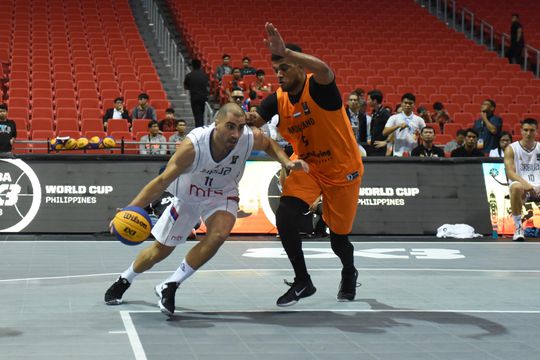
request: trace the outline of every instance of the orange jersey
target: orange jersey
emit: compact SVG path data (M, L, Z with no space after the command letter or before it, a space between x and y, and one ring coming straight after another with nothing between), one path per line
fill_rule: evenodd
M293 145L294 152L310 165L310 173L325 183L333 185L344 185L349 184L363 174L363 166L358 146L354 136L350 122L343 106L339 109L334 111L325 110L314 101L309 92L309 80L312 74L308 74L300 99L296 104L292 104L287 93L280 88L276 91L278 112L280 119L278 129L283 138Z

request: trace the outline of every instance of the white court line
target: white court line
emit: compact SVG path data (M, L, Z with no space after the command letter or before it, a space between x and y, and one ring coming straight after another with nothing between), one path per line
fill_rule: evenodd
M145 352L139 337L136 329L130 316L129 311L119 311L126 330L134 355L136 360L147 360Z
M479 273L483 272L490 273L514 273L518 274L525 273L540 273L540 270L536 269L525 270L521 269L510 269L506 270L502 269L472 269L458 268L454 269L450 268L357 268L358 271L376 271L391 272L395 271L404 272L464 272ZM113 273L105 273L87 274L45 277L18 278L8 279L0 279L0 283L34 281L56 280L78 278L86 278L112 276L118 276L118 272ZM210 272L208 273L217 272L221 273L228 272L283 272L292 271L290 268L258 269L259 268L251 269L242 268L243 269L203 269L196 272L201 273ZM343 268L318 268L314 269L310 269L310 272L335 271L341 271ZM169 274L175 271L171 270L169 271L148 271L144 274Z
M419 240L415 241L353 241L353 244L420 244L424 245L435 244L442 244L446 245L451 244L482 245L512 245L518 247L527 245L534 246L540 245L540 242L521 242L517 243L509 240L501 242L498 241L494 242L488 240L484 242L470 241L426 241ZM111 237L111 240L15 240L0 240L0 243L6 244L29 243L67 243L71 244L82 243L93 243L122 245L118 241ZM279 243L273 235L260 237L268 237L268 239L260 240L229 240L224 244L240 244L244 243L255 244L265 244L272 243L278 245ZM303 244L329 244L329 240L322 240L320 241L302 241ZM153 240L142 242L149 244L153 242ZM192 244L195 242L188 242L186 244ZM349 236L354 239L355 235Z
M351 312L370 313L480 313L523 314L540 314L540 310L491 310L469 309L294 309L285 308L281 309L246 310L180 310L175 312L176 315L184 313L187 314L213 314L230 313L234 314L239 313L276 313L299 312L328 312L347 313ZM122 312L135 313L162 313L158 310L131 310Z

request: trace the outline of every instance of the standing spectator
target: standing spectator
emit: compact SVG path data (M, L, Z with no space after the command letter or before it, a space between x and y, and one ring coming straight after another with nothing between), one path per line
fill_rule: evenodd
M381 91L374 89L368 93L368 104L372 110L372 119L370 125L370 131L372 144L367 144L369 145L366 149L368 156L385 156L387 148L387 137L383 135L383 131L391 114L391 113L382 106L383 96Z
M192 62L192 71L185 76L184 83L184 88L190 91L190 102L195 122L195 127L199 127L204 125L204 120L205 104L208 99L209 93L209 80L208 76L201 68L201 64L200 60L194 59Z
M223 54L222 59L223 63L216 68L215 77L219 84L221 85L221 82L224 75L231 74L233 69L232 68L229 64L230 64L230 59L231 59L230 55L227 54Z
M434 111L431 116L431 120L435 123L437 123L442 132L444 128L444 124L452 122L449 115L441 102L435 102L433 105L433 109Z
M356 93L360 100L360 98L365 98L365 90L362 88L357 88L352 92Z
M132 114L132 119L147 119L157 121L156 113L154 108L148 104L149 96L145 93L141 93L138 97L139 104L133 109Z
M455 139L449 142L445 145L444 150L446 152L451 152L459 147L463 146L467 132L463 129L459 129L456 133L456 135Z
M484 153L477 149L478 134L475 129L470 128L466 130L466 134L465 141L463 146L457 148L451 152L451 157L483 157Z
M433 144L435 137L435 130L430 126L425 126L421 131L420 135L423 142L411 151L411 156L430 157L444 157L444 151L440 148Z
M167 151L167 147L165 143L167 142L166 138L160 133L159 125L157 121L153 120L148 123L148 135L142 136L140 140L141 144L139 146L140 154L158 155L165 155Z
M17 134L16 126L15 122L7 118L8 110L7 104L0 104L0 153L11 153Z
M426 126L424 120L413 113L416 97L411 93L406 93L402 96L401 103L402 112L396 114L390 117L383 131L383 136L388 136L393 133L395 134L393 153L394 156L403 156L405 152L410 153L417 145L417 140L421 129Z
M176 150L181 142L185 139L186 135L186 121L182 119L180 119L176 121L176 132L172 135L170 136L169 141L170 142L175 144L169 144L169 150L172 155Z
M498 147L494 149L490 150L489 157L504 157L504 153L507 146L513 142L511 134L505 131L503 131L500 136L499 143Z
M358 99L358 95L352 91L348 98L348 101L346 111L354 133L356 138L359 142L359 131L360 123L364 123L363 130L363 138L365 138L364 142L368 141L367 140L366 129L366 120L365 115L360 114L360 108Z
M160 120L159 123L159 127L160 131L165 132L170 132L175 131L176 125L175 114L175 110L172 108L167 108L166 111L165 119Z
M110 119L126 119L131 125L131 118L128 111L124 106L124 97L117 97L114 101L114 107L107 109L103 118L103 124L105 129L107 128L107 124Z
M243 66L240 71L241 71L242 76L249 75L256 75L256 69L252 67L251 66L251 59L247 56L243 58L242 61Z
M476 120L473 127L479 135L478 144L478 148L487 154L493 149L497 147L498 141L502 127L502 119L494 114L496 106L495 100L487 99L482 102L481 109L480 118Z
M515 12L512 16L512 22L510 30L510 45L507 56L510 63L523 64L523 59L522 55L524 47L524 39L523 28L519 20L519 15Z
M254 91L258 93L270 93L272 90L272 86L271 84L266 82L265 79L265 74L264 70L260 69L258 70L257 70L255 74L256 76L256 80L251 83L250 86L251 91Z

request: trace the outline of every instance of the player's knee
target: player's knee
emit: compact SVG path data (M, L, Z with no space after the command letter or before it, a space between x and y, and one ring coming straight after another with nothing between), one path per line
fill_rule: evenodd
M206 245L219 248L227 239L229 237L229 233L221 231L215 231L208 234L207 235L204 241Z
M156 241L155 241L152 247L149 255L149 260L154 264L158 263L166 258L174 251L174 247L170 247L162 244Z
M297 218L303 213L307 212L308 206L305 202L297 198L293 197L288 197L286 196L281 198L278 208L276 212L276 224L278 229L294 227L298 224Z

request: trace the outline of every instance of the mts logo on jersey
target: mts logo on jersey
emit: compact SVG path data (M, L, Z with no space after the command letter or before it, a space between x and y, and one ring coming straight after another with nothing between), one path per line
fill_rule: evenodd
M220 196L223 195L223 190L213 189L209 187L205 188L204 187L200 187L194 184L190 185L189 195L193 196L202 197Z
M32 222L39 209L41 201L41 186L35 173L29 165L19 159L0 159L0 232L19 232Z

